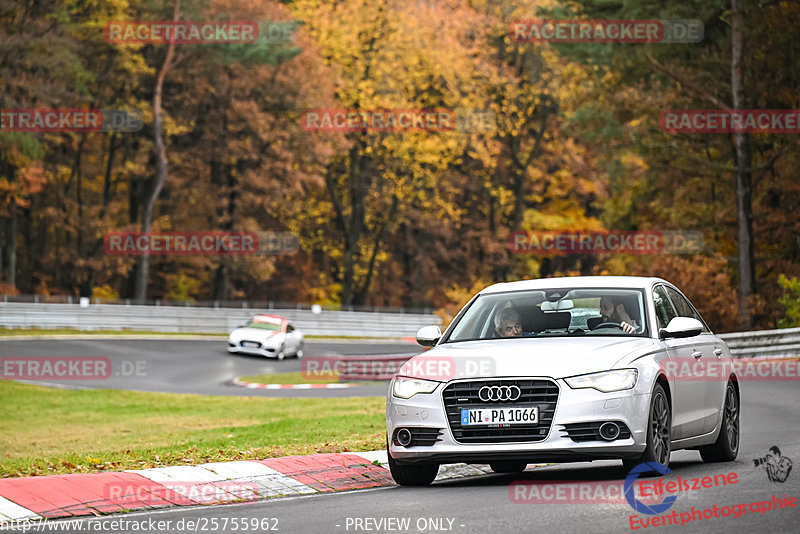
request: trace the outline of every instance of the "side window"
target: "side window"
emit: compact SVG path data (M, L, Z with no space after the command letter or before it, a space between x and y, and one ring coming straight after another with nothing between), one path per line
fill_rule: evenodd
M294 327L291 325L287 325L286 332L289 333L293 332L294 331Z
M654 290L654 305L659 329L665 328L671 320L676 314L664 290L663 286L658 285Z
M703 320L684 297L674 289L667 286L666 291L675 307L679 316L684 317L695 318L704 324L704 331L707 331Z

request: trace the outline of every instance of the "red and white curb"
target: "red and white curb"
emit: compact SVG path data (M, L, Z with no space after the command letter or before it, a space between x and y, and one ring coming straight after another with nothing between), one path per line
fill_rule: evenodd
M260 383L243 381L239 377L235 377L232 381L232 385L254 389L268 389L272 390L279 389L338 389L354 387L358 386L358 384L347 383L299 384L264 384Z
M178 506L209 505L251 501L283 496L310 494L395 485L389 472L386 450L354 453L319 454L246 461L208 463L196 466L181 466L114 472L0 479L0 525L25 521L95 515ZM441 466L437 481L492 473L488 466L456 464Z

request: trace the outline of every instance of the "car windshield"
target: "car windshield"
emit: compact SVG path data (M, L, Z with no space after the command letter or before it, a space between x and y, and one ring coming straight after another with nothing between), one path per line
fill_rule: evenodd
M246 326L249 328L254 328L272 331L277 331L281 330L281 325L272 323L264 322L249 321Z
M601 336L624 336L647 337L647 330L643 290L612 288L556 288L550 289L519 291L479 295L455 325L445 342L520 337ZM625 325L630 325L633 331L625 332Z

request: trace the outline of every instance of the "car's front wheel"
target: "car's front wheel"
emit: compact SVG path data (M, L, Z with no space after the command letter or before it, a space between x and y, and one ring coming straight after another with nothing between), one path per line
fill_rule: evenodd
M646 462L656 462L668 467L671 450L671 411L668 399L662 386L658 383L654 388L651 398L645 450L639 458L622 460L627 472L637 465Z
M524 471L527 466L527 462L524 461L508 460L492 462L488 466L496 473L518 473Z
M739 406L739 397L736 390L730 381L726 388L726 393L723 411L723 418L718 438L714 444L699 448L702 459L706 462L722 462L733 461L737 457L740 437L739 416L740 411Z
M431 484L435 479L438 473L439 465L434 463L430 464L416 464L402 465L397 463L392 457L387 444L387 454L391 475L397 484L405 486L426 486Z
M276 354L276 358L280 361L284 360L285 356L285 346L281 345Z

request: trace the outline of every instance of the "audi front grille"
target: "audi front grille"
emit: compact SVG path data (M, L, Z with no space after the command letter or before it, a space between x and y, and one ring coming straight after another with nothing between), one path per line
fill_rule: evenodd
M531 380L513 379L511 380L487 380L455 382L448 385L443 391L443 398L449 424L455 440L460 443L536 442L544 440L548 435L553 419L559 392L558 386L551 380ZM521 424L472 428L461 425L461 409L484 408L501 405L511 407L539 406L538 424ZM484 402L480 398L480 390L485 386L501 386L501 389L491 391L500 391L512 398L516 396L515 385L520 391L518 400L501 400ZM484 389L483 398L489 397ZM511 387L507 389L502 386Z

